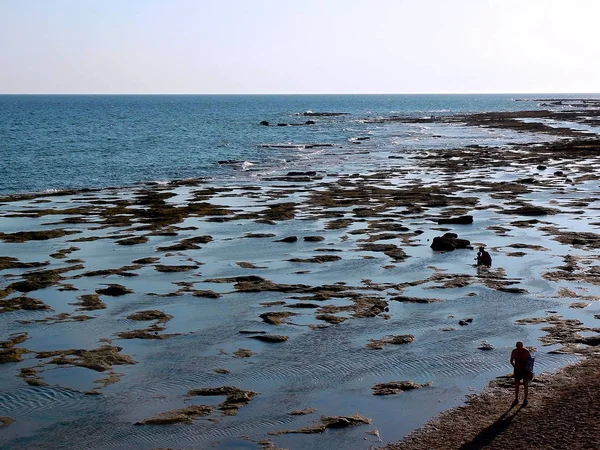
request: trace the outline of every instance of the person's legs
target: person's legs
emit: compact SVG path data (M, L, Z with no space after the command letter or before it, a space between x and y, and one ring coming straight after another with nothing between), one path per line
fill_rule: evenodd
M528 401L528 380L524 380L523 382L524 388L524 396L523 405L527 405Z
M515 398L513 404L514 405L518 404L519 394L519 388L520 382L515 373Z

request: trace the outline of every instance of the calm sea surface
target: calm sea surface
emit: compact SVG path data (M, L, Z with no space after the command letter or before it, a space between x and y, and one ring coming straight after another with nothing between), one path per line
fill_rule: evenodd
M361 157L351 143L353 138L369 136L372 140L370 148L401 152L406 148L428 144L432 135L438 136L435 147L451 146L458 136L428 133L427 127L364 123L366 119L396 115L421 116L437 116L468 112L532 109L539 108L537 101L513 101L524 96L506 95L190 95L175 96L15 95L0 95L0 193L12 193L71 188L98 188L130 185L140 182L206 177L217 179L259 179L275 171L311 169L335 170L354 170L363 166L373 169L373 158ZM301 144L334 143L337 151L306 149ZM306 111L348 113L337 117L310 117L302 115ZM295 126L260 126L261 120L273 124L303 124L308 120L316 121L315 125ZM264 148L263 144L293 144L293 148ZM479 136L467 136L476 142ZM225 160L235 164L218 164Z

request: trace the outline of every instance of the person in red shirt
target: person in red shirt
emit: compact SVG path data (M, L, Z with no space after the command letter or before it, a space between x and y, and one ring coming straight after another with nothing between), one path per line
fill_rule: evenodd
M510 362L514 369L515 389L515 399L512 405L515 406L519 403L519 387L522 381L524 388L524 393L523 406L528 405L528 386L530 375L530 373L527 367L528 361L531 357L530 352L523 347L523 343L519 341L516 344L516 348L511 351Z

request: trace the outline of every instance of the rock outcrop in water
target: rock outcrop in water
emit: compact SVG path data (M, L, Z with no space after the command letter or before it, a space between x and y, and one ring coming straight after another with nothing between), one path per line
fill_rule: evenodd
M433 239L430 247L435 251L453 251L456 249L468 248L470 245L470 241L465 239L459 239L457 234L448 232L441 236L436 237Z

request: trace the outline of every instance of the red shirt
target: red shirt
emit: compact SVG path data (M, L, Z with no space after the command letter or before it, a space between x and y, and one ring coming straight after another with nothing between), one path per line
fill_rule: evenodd
M517 348L512 350L511 357L511 362L514 361L514 368L518 370L521 369L525 369L528 358L530 358L530 352L524 348Z

